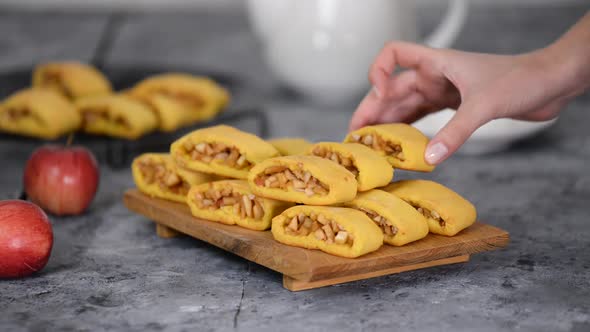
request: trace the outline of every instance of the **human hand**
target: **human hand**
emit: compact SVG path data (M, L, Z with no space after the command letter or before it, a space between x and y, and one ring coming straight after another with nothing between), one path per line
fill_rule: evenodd
M441 49L434 49L410 43L393 42L386 45L377 57L370 69L369 76L373 88L359 105L350 122L350 130L377 123L402 122L411 123L430 113L447 108L457 109L456 114L433 138L426 149L425 160L431 164L437 164L445 160L461 146L477 128L494 119L507 117L521 120L542 121L554 118L573 95L567 91L571 85L561 69L555 66L554 52L546 50L515 56L481 54ZM407 70L392 75L398 66Z

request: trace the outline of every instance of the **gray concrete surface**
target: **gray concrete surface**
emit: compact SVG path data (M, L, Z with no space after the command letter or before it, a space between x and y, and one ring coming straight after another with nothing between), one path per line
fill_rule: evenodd
M121 203L122 192L133 184L129 172L103 167L99 193L87 214L78 217L52 218L56 242L50 262L43 272L29 279L0 281L0 331L130 330L135 331L299 330L314 331L334 330L349 331L402 330L425 331L586 331L590 330L590 203L590 133L590 95L584 95L573 102L555 125L539 136L520 143L505 152L482 157L454 157L426 177L438 180L466 196L477 206L480 219L509 231L513 240L507 249L473 256L469 263L414 271L294 294L281 288L281 275L192 238L157 239L152 222L127 211ZM189 14L128 16L107 59L107 64L177 64L233 71L249 83L236 100L237 104L263 103L270 116L273 135L301 135L314 139L338 139L343 135L353 106L323 110L279 91L264 65L243 16L236 14ZM498 8L476 7L457 46L463 49L507 53L542 47L590 8L587 4L547 8ZM89 57L88 52L79 49L84 35L95 41L103 18L84 19L67 16L61 21L35 14L0 14L0 45L15 45L17 51L0 48L0 64L5 71L50 55ZM33 144L0 141L0 199L15 197L20 189L21 169ZM424 31L434 24L439 9L424 10ZM398 172L398 178L417 177L413 174ZM214 39L208 32L220 32Z

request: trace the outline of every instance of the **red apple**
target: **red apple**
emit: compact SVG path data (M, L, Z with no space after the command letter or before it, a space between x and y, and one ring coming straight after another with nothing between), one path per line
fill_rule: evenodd
M0 278L15 278L24 277L42 269L46 264L49 258L51 252L53 241L53 237L52 228L46 214L36 205L26 201L18 200L6 200L0 202Z
M50 213L57 215L76 215L82 213L90 204L94 197L97 190L99 178L99 171L95 157L88 149L81 147L65 147L53 145L46 145L35 150L25 165L24 182L24 187L29 199Z

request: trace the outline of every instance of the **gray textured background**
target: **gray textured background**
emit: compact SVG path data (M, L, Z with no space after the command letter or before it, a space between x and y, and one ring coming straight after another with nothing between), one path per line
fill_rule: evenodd
M463 330L590 331L590 247L589 243L590 161L590 96L586 94L573 102L554 127L539 136L519 143L506 152L482 157L454 157L427 176L452 187L475 203L482 220L510 231L513 240L507 249L473 256L470 263L411 272L293 294L282 288L280 275L192 238L157 239L151 222L126 210L121 203L122 192L133 184L129 171L102 167L100 191L87 215L67 218L52 217L56 243L47 268L33 278L0 282L0 331L109 330L298 330L402 330L435 331ZM242 13L233 11L216 13L132 14L126 17L105 60L107 66L150 64L208 68L237 75L248 84L236 95L235 106L262 104L270 116L272 136L295 135L316 139L340 139L344 134L353 106L335 109L320 109L280 91L261 58L260 51ZM0 72L7 72L49 59L72 58L90 61L109 16L105 14L65 14L51 11L27 13L1 11L0 16ZM561 34L590 8L587 2L532 8L477 5L455 47L466 50L502 53L522 52L543 46ZM22 166L34 143L1 140L0 145L0 198L12 198L19 192ZM443 9L428 6L421 11L424 32L433 27ZM398 179L416 175L399 172Z

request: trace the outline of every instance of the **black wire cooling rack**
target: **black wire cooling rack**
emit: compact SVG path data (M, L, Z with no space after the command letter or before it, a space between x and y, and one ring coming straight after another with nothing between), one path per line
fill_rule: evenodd
M171 133L154 132L134 141L106 137L85 135L77 132L74 137L74 144L82 145L93 151L100 163L115 169L119 168L128 167L134 157L145 152L155 152L168 151L170 143L185 134L193 130L217 124L228 124L251 132L263 137L267 137L269 133L269 123L267 115L260 107L252 106L241 108L231 107L210 121L183 128ZM125 19L125 14L115 14L109 18L94 52L91 63L107 76L116 90L126 89L143 79L156 74L166 72L181 72L210 77L230 91L234 95L243 90L245 86L237 76L229 73L215 72L200 68L149 66L123 66L105 65L105 61L121 25ZM18 90L30 86L33 68L21 68L0 74L0 100ZM37 139L5 134L0 134L0 142L9 144L16 147L22 145L24 150L28 150L35 146L52 142ZM66 141L64 137L52 143L62 143Z

